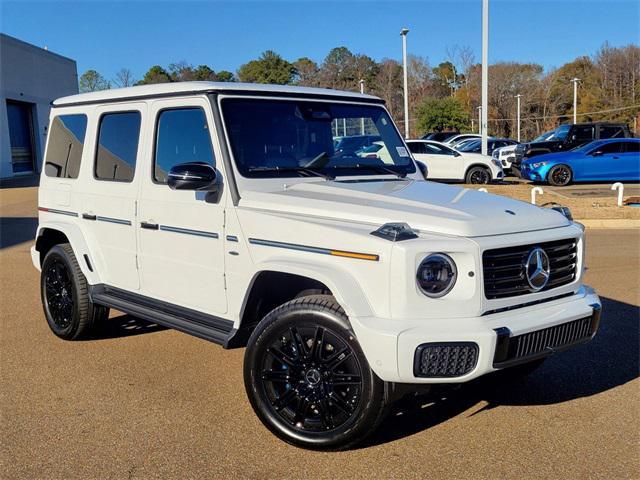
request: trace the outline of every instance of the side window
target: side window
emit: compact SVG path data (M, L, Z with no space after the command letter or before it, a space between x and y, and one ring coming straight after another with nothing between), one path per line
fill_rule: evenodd
M452 154L452 152L444 147L437 145L429 143L425 144L425 149L427 154L438 155L448 155Z
M617 138L624 137L624 132L622 127L618 126L600 126L599 133L600 131L600 139Z
M183 163L192 162L203 162L215 167L215 162L208 125L204 111L200 108L191 108L164 110L160 112L157 119L153 180L157 183L166 183L168 173L173 166Z
M629 153L640 153L640 142L624 142L626 145L626 152Z
M49 138L46 156L44 163L44 169L46 176L50 177L65 178L70 178L74 179L78 177L85 137L87 122L87 117L82 114L75 114L71 115L59 115L53 119L49 133Z
M424 144L421 142L408 142L408 147L411 152L412 153L416 154L420 154L425 153Z
M94 175L96 179L106 181L131 182L134 177L141 123L141 116L139 112L115 112L105 114L101 117L99 125Z
M574 128L571 134L572 138L578 141L590 140L594 138L593 135L593 126L579 126Z
M608 143L604 145L597 149L598 150L600 151L604 154L608 154L621 153L623 149L623 143L621 142L611 142L613 143Z

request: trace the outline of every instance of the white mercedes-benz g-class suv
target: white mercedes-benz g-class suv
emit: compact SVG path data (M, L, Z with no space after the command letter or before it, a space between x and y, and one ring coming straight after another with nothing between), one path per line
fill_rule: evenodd
M601 305L595 292L582 284L584 265L584 231L568 214L477 191L425 181L382 101L372 96L331 90L231 83L188 82L136 87L82 94L54 101L39 191L39 225L31 259L41 272L41 292L46 320L54 334L69 341L84 336L113 309L229 347L245 346L244 380L249 400L260 419L272 432L288 442L309 448L342 449L355 444L375 429L396 392L437 384L466 382L493 371L508 368L530 370L550 354L592 339L598 327ZM347 135L379 137L386 153L383 157L359 156L357 151L335 150L334 138Z

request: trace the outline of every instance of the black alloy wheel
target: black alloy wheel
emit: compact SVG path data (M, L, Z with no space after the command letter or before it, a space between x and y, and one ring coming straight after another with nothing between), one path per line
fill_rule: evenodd
M48 310L52 321L57 328L61 330L67 329L72 324L74 305L74 292L70 274L65 263L56 258L47 265L47 270L43 271L45 288L45 298Z
M487 184L491 181L491 176L488 170L482 167L474 167L468 172L466 182L469 184Z
M569 166L563 165L555 165L549 172L548 177L548 181L551 185L556 186L566 186L571 182L572 178L572 172Z
M384 383L372 372L362 351L354 336L345 325L346 315L330 295L313 295L296 299L277 308L268 314L254 330L245 353L245 387L254 410L263 423L275 434L287 442L308 448L337 450L347 448L359 442L374 430L382 419L384 412Z

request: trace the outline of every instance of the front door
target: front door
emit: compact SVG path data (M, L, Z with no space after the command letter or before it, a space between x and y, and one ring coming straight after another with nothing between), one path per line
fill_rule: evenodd
M144 173L138 203L139 222L137 226L139 238L138 258L140 273L142 294L169 303L213 315L225 313L227 309L224 272L224 212L226 195L194 191L172 190L167 184L167 175L173 166L189 162L204 162L218 168L214 151L215 140L210 106L206 98L192 98L187 100L160 100L150 104L150 117L154 119L155 126L152 130L150 169Z

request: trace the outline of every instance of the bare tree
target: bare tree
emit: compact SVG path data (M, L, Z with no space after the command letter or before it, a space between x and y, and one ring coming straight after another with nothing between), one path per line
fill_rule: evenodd
M128 87L135 85L136 81L133 76L132 72L127 68L121 68L116 74L116 76L112 83L121 88Z

